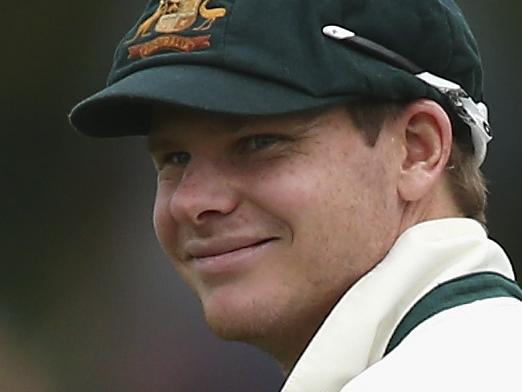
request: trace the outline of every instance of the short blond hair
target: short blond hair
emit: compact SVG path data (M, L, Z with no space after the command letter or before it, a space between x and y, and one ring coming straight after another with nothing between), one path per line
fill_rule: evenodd
M458 207L465 216L477 220L482 224L486 225L487 184L482 172L475 162L474 151L471 141L469 128L450 111L446 109L451 121L453 129L453 140L451 154L446 167L451 192ZM367 101L358 101L347 105L347 109L356 127L360 128L367 137L368 143L373 146L376 142L386 119L396 116L406 108L409 102L377 102L369 100Z

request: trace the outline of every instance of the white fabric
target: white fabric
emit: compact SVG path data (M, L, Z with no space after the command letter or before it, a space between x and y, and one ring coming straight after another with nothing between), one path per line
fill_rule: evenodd
M486 233L478 222L460 217L425 222L410 228L400 236L386 257L371 271L357 282L339 301L316 334L297 363L283 387L282 392L346 392L375 391L385 388L392 391L425 391L431 385L437 385L445 391L452 391L456 381L444 375L446 371L456 377L460 369L449 366L455 362L477 361L487 368L497 360L476 355L482 343L472 334L465 334L474 329L474 335L493 334L499 338L500 348L489 341L485 355L495 355L494 349L504 354L509 346L505 339L518 338L517 349L521 353L518 331L499 327L506 323L522 328L522 305L517 301L503 298L480 301L443 312L420 325L389 355L381 361L387 343L398 323L416 301L440 283L468 273L487 271L497 272L509 278L514 278L512 268L506 255L496 243L488 239ZM417 375L428 377L408 385L404 378ZM453 341L460 335L468 337L460 345ZM489 312L494 312L499 322L489 319ZM417 365L426 370L425 374L417 373ZM456 329L460 332L456 336L447 333ZM438 355L429 355L429 350L438 351ZM475 351L468 351L470 346L476 347ZM431 384L435 377L440 382ZM512 389L493 389L507 391ZM460 390L478 390L466 388Z
M408 392L460 392L464 391L481 392L520 392L522 388L520 373L522 345L522 302L513 298L495 298L475 302L442 312L421 324L392 352L346 385L340 392L373 392L382 390Z
M439 77L428 72L424 72L416 75L417 77L449 97L456 109L456 112L464 123L470 127L471 131L471 137L474 148L475 160L478 167L482 164L485 158L487 151L487 145L492 139L488 116L488 106L483 102L476 102L457 84L453 82ZM452 95L451 92L457 93ZM456 104L453 100L457 100ZM462 115L461 111L465 112Z

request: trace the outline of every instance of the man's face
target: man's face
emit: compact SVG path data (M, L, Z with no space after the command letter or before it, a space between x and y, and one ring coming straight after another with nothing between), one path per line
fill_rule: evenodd
M341 295L384 256L394 242L400 223L400 206L395 185L396 176L392 150L393 138L383 134L374 147L369 146L362 132L355 128L347 112L338 106L325 112L252 119L190 111L161 111L149 136L149 144L158 173L157 192L154 213L154 224L159 241L183 278L199 296L209 326L220 336L264 345L277 340L309 338Z

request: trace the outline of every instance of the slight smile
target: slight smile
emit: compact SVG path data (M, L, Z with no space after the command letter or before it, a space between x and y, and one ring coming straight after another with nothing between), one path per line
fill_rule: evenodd
M257 238L236 238L219 241L214 241L206 243L202 242L192 242L186 248L188 256L187 261L193 263L196 269L203 274L218 275L235 272L245 267L251 263L259 253L272 246L278 238L274 237L261 239Z

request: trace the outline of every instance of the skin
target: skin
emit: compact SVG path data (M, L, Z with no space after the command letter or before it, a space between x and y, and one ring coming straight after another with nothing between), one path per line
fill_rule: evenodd
M160 243L182 277L200 299L208 325L219 337L252 343L273 355L287 374L330 310L347 290L382 259L402 232L419 221L441 217L459 215L446 184L444 170L451 148L451 126L445 112L432 101L417 101L406 108L403 113L387 121L375 145L370 146L363 132L355 127L345 107L335 107L324 111L258 118L250 118L166 108L159 110L149 136L149 149L158 172L157 193L154 211L154 225Z

